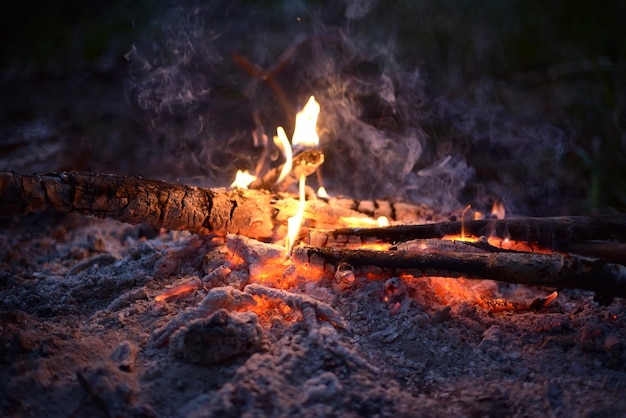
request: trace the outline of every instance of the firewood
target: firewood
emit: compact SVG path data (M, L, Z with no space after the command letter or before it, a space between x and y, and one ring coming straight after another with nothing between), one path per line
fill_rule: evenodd
M602 259L606 261L626 265L626 243L611 241L585 241L583 242L569 242L559 246L559 250L571 253L583 255Z
M484 253L461 252L457 253L438 252L434 253L424 253L395 251L354 250L301 246L294 249L293 257L302 261L311 260L314 255L337 267L341 263L346 263L354 267L373 266L391 270L392 273L403 273L449 277L464 277L480 279L489 279L518 284L563 288L590 290L611 297L626 297L626 266L604 262L600 260L573 255L504 252Z
M443 220L443 215L438 214L431 208L424 204L420 204L387 199L361 200L342 197L330 197L327 202L332 206L339 208L339 207L358 212L376 219L381 216L387 217L389 221L396 222L411 222L431 220Z
M73 212L121 221L132 224L147 224L155 227L176 230L187 230L198 234L217 233L223 235L232 233L262 240L281 237L280 231L275 231L275 226L286 225L287 219L295 214L299 204L297 200L289 197L273 195L267 191L218 188L202 188L131 176L70 172L23 175L10 172L0 172L0 216L20 215L52 209L61 212ZM341 224L341 217L365 217L365 215L343 208L335 208L320 200L307 201L304 217L314 226L332 227Z
M62 212L74 212L136 224L144 223L159 228L188 231L204 234L211 232L224 233L237 233L256 238L269 238L274 234L269 193L253 190L207 189L130 176L69 172L29 175L4 172L0 174L0 215L24 214L52 209Z
M556 250L567 245L573 241L579 242L591 240L626 240L626 215L579 216L534 218L526 217L497 220L498 219L445 222L426 224L403 225L375 228L343 228L334 230L330 234L336 238L340 236L357 236L364 240L370 238L377 238L387 242L401 242L415 239L438 238L448 235L457 235L464 234L474 236L494 236L529 242L535 242L544 247Z

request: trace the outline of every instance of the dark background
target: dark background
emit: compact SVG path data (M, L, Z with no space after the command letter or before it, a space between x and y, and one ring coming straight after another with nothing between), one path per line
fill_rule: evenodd
M232 60L232 53L242 54L266 70L299 35L320 34L320 28L332 28L374 48L388 45L395 67L420 73L420 128L425 135L424 168L448 151L462 155L475 174L459 193L459 204L511 191L525 196L511 199L519 213L544 215L626 211L626 8L622 1L587 2L470 1L346 2L213 2L199 9L197 3L142 0L102 2L56 1L4 2L0 7L1 54L0 145L2 169L24 172L67 169L129 173L193 182L200 178L230 178L236 166L253 166L255 155L229 154L228 149L245 147L255 126L252 116L256 111L267 116L267 130L275 123L289 124L271 89L250 91L254 79ZM164 103L153 96L142 106L138 101L138 88L146 89L141 63L150 63L152 71L183 56L177 50L186 35L180 35L180 6L186 9L185 19L202 22L203 33L188 42L195 55L181 77L194 93L210 84L205 97ZM363 118L373 120L372 125L387 130L385 110L362 97ZM224 141L224 147L203 145L196 133L199 125ZM367 65L348 67L361 74L381 74L380 54ZM294 106L305 94L294 80L292 89L286 89ZM489 136L505 137L507 132L519 132L504 145ZM532 137L544 145L525 146L519 139ZM290 71L285 71L282 82L289 87Z

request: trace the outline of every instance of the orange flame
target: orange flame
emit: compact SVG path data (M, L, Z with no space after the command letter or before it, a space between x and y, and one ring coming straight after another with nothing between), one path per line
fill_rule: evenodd
M313 148L319 146L319 139L316 126L319 113L321 108L319 104L312 95L304 107L296 116L296 120L294 132L292 139L292 146L296 147Z
M279 126L277 129L277 136L274 137L274 142L281 151L286 161L276 182L278 183L282 182L292 169L293 159L293 153L286 134L283 127Z
M311 96L303 109L296 116L296 123L292 140L292 147L298 146L311 148L319 146L319 139L316 126L318 116L320 112L320 105L315 100L314 96ZM304 175L299 176L299 195L300 203L296 215L288 219L288 232L286 240L286 253L289 257L302 225L305 207L305 191L306 179Z
M257 179L254 175L250 174L248 170L238 170L235 179L231 185L232 189L233 188L247 189L250 184Z
M299 234L300 229L302 224L306 203L305 198L305 176L301 175L299 179L299 205L297 213L292 217L288 218L288 232L286 240L286 254L289 256L296 240Z
M494 217L497 219L504 219L506 213L504 205L501 201L494 201L491 212L492 217Z

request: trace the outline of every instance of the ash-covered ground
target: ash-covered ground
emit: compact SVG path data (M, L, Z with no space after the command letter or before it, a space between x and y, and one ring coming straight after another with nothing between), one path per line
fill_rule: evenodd
M498 297L527 302L552 290L511 288L488 282L463 281L446 292L432 279L406 279L388 301L384 279L357 278L353 286L338 286L326 276L292 282L288 290L291 294L306 295L330 306L345 320L345 329L270 300L261 310L235 302L219 315L184 316L196 309L215 286L240 288L259 279L247 275L247 263L234 266L222 239L175 232L163 232L80 216L44 214L3 220L2 245L2 354L0 361L2 416L94 417L99 416L451 416L621 416L626 407L626 306L621 298L606 306L597 305L591 293L564 290L553 304L538 311L492 311L481 306L479 297ZM154 298L168 289L196 280L202 284L162 302ZM183 335L162 343L157 339L171 322ZM220 256L222 265L230 265L232 273L216 279L214 272Z

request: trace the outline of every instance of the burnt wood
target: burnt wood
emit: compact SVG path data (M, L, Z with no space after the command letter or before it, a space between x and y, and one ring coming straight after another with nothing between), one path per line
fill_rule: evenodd
M200 234L214 233L221 234L233 233L265 241L280 239L287 232L277 227L285 226L289 217L294 216L298 209L299 201L286 195L276 195L264 190L247 190L224 188L202 188L133 176L79 172L66 172L25 175L9 172L0 172L0 216L18 215L51 210L67 213L72 212L104 218L108 218L132 224L147 224L154 227L175 230L185 230ZM342 207L336 208L320 200L307 201L304 218L314 227L331 228L339 224L342 217L366 217L360 213Z
M517 284L550 287L560 289L564 288L589 290L611 297L626 297L626 267L618 264L608 263L596 259L567 254L550 254L499 252L488 253L452 252L424 253L401 251L380 251L360 249L357 250L300 246L293 249L293 255L301 260L313 261L314 256L337 267L343 262L355 267L373 266L391 270L395 275L404 272L418 275L450 277L463 277L494 280Z
M0 176L0 215L26 214L51 209L62 212L74 212L136 224L144 223L155 227L177 230L186 230L200 234L213 233L235 233L261 239L269 238L274 234L269 193L255 190L207 189L132 176L71 172L24 175L4 171Z
M493 236L521 241L538 243L540 246L554 250L567 249L571 242L578 242L594 240L626 240L626 215L617 214L615 215L580 216L546 217L542 218L532 217L524 217L499 220L495 219L482 220L443 222L427 224L402 225L374 228L343 228L334 230L330 233L335 239L341 236L356 236L362 239L375 238L392 243L416 239L439 238L449 235L459 235L463 233L469 236Z

